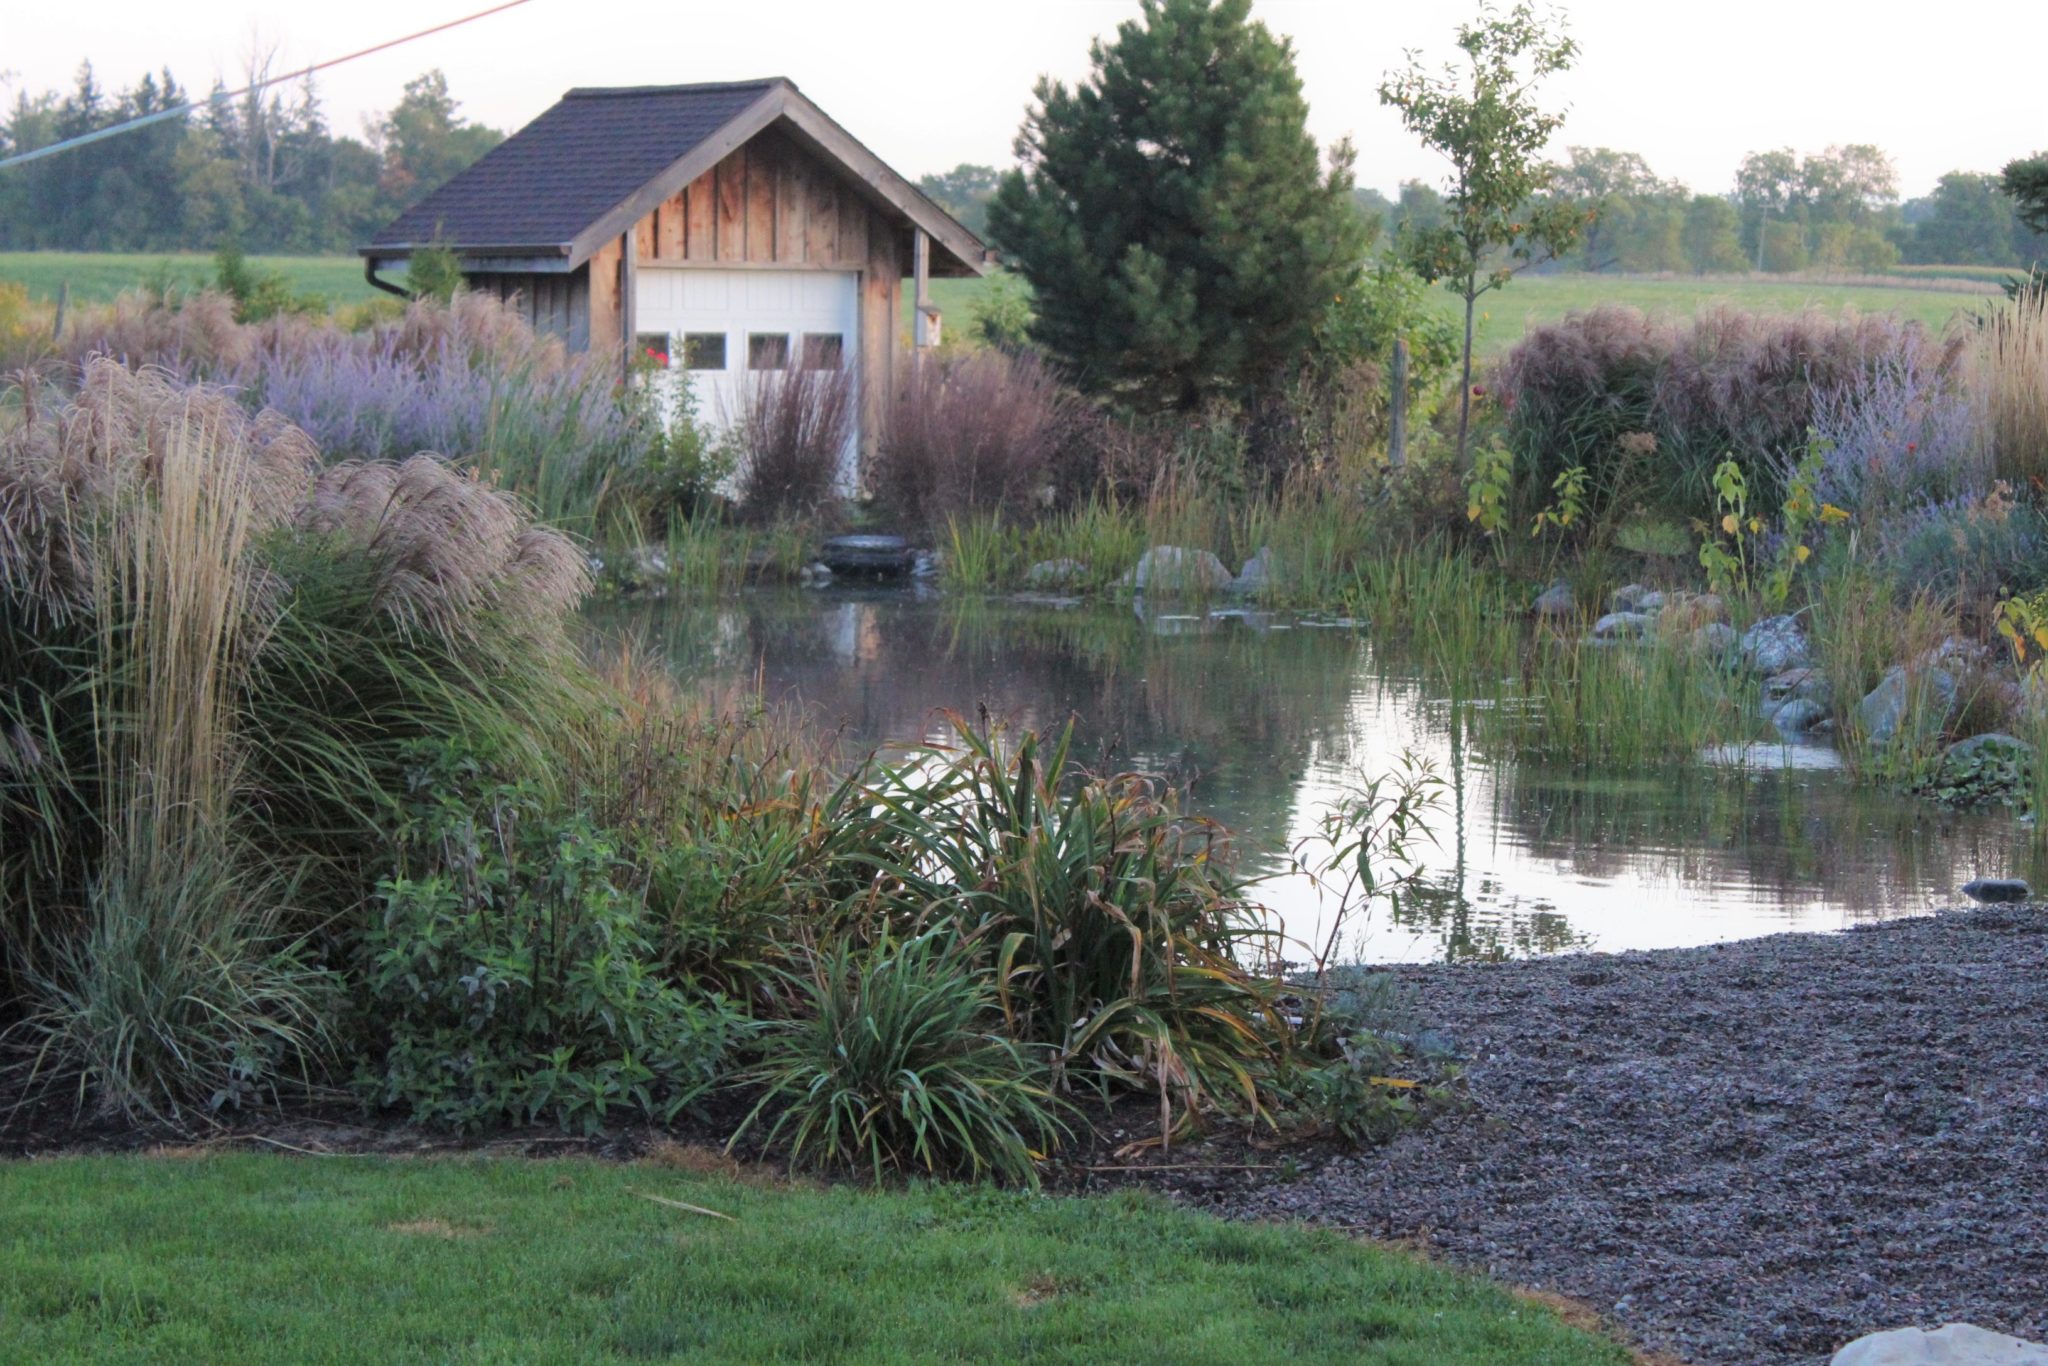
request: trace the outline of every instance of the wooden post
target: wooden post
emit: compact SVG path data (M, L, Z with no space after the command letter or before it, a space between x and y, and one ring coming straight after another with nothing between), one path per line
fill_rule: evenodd
M916 362L921 364L923 352L931 345L929 322L929 236L921 227L914 230L913 247L914 273L914 341Z
M69 305L69 288L68 279L61 282L55 306L52 340L53 344L61 341Z
M635 360L634 351L637 333L636 288L636 233L630 228L621 235L620 286L620 319L625 378L630 378Z
M1406 461L1408 378L1408 348L1405 337L1396 337L1393 350L1388 443L1388 465L1391 470L1404 469Z

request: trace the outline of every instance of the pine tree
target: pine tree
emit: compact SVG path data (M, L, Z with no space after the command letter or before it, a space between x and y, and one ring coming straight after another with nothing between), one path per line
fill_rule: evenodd
M1042 78L1015 147L1022 167L1006 176L989 209L990 233L1033 288L1037 312L1032 339L1069 367L1082 386L1145 410L1193 407L1212 395L1245 395L1286 374L1310 344L1315 324L1364 256L1364 223L1351 205L1353 156L1347 142L1334 148L1326 171L1305 125L1307 110L1290 43L1249 18L1249 0L1143 0L1142 17L1120 25L1114 42L1091 46L1092 75L1076 89Z

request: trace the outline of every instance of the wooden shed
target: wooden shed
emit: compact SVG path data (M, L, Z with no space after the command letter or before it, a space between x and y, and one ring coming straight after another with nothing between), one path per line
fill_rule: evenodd
M470 286L515 302L537 330L562 336L572 349L619 347L621 359L651 354L687 371L701 412L715 423L749 372L802 366L852 369L862 389L860 447L870 451L885 397L907 372L903 293L908 279L920 304L917 334L925 337L925 278L984 274L991 255L979 239L822 112L785 78L734 83L570 90L558 103L386 227L361 251L370 283L397 291L379 272L402 270L411 254L434 244L452 249Z

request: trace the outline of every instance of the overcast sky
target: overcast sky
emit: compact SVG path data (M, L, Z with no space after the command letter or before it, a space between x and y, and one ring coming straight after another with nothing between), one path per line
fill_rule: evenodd
M784 74L887 161L912 176L969 161L1008 165L1011 141L1036 76L1083 77L1088 40L1138 12L1137 0L852 0L780 0L740 4L674 0L620 7L589 0L532 0L521 8L345 66L320 78L324 101L336 129L355 133L364 115L389 107L406 79L432 66L445 70L467 116L512 131L573 85L676 83ZM1839 142L1875 142L1895 157L1906 196L1922 194L1948 169L1994 170L2006 160L2048 146L2048 98L2031 72L2040 3L1952 0L1940 4L1787 0L1662 4L1652 0L1583 0L1566 8L1583 51L1578 68L1550 88L1571 109L1561 142L1640 151L1656 171L1704 190L1726 190L1745 151L1787 145L1811 152ZM110 89L164 64L191 88L240 70L254 39L277 47L289 66L303 66L482 8L489 0L355 0L347 4L261 4L238 0L98 0L87 6L0 1L0 67L18 90L68 86L80 60L89 57ZM1379 77L1415 47L1439 59L1475 0L1255 0L1255 15L1294 41L1318 139L1351 136L1359 148L1359 182L1391 191L1404 178L1439 179L1443 167L1414 144L1374 94Z

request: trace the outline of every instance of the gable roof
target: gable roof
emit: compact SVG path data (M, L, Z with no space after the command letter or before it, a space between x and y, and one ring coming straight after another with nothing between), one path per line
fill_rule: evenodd
M572 88L561 100L385 227L359 253L370 258L398 258L437 242L467 257L525 258L523 269L571 271L655 207L765 128L778 123L803 145L839 166L872 200L928 232L937 247L976 275L986 270L988 251L977 237L840 127L785 78L672 87Z

